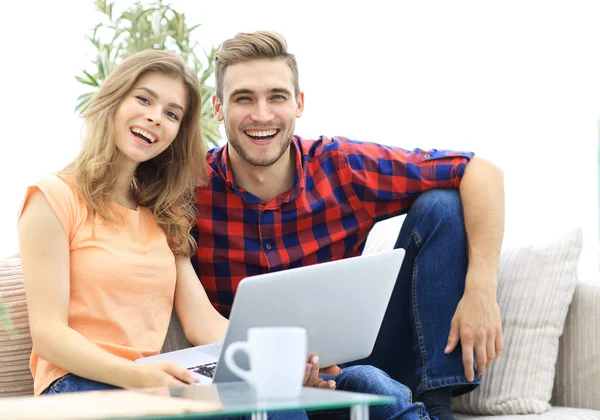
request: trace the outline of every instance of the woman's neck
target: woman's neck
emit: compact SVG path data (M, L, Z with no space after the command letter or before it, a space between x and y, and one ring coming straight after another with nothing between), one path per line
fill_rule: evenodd
M138 204L134 193L132 184L136 167L122 168L117 177L112 200L121 206L136 210Z

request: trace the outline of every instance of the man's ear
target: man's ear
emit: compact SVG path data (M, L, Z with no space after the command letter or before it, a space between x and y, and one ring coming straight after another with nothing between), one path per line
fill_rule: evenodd
M297 105L296 114L296 118L297 118L301 117L304 109L304 92L300 92L297 96L296 101Z
M222 105L220 101L217 97L216 95L213 95L211 99L212 101L213 112L215 117L218 121L223 121L224 119L223 113L222 110Z

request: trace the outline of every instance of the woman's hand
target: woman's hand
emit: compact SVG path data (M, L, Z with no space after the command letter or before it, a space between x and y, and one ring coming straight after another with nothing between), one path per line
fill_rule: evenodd
M331 366L323 369L319 369L319 357L315 354L311 354L308 359L304 380L304 386L328 389L335 389L336 385L335 381L331 380L327 381L323 380L319 375L321 373L333 376L336 376L340 374L342 370L336 365Z
M194 383L200 379L199 374L188 370L180 366L173 362L165 361L152 362L154 363L137 365L137 377L134 383L134 388L162 387L177 386L181 386Z

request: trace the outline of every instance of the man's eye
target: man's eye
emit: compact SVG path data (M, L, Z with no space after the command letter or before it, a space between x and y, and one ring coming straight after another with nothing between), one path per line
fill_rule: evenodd
M167 111L166 114L169 118L171 118L176 121L180 120L179 119L179 117L176 113L169 111Z
M276 100L286 100L286 97L282 95L274 95L272 98Z
M146 104L150 104L150 102L146 97L142 96L136 96L136 100L137 99L141 102L145 103Z
M238 102L247 102L251 100L249 97L239 97L235 100Z

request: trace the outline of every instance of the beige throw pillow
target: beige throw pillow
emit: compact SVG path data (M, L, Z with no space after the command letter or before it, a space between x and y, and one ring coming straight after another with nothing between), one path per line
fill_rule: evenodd
M471 393L455 398L453 404L453 411L475 414L498 415L543 413L549 409L554 381L559 344L569 306L572 300L577 281L577 269L582 243L582 233L580 229L570 231L555 241L541 245L532 245L504 251L501 256L498 281L498 297L504 332L504 350L501 356L483 376L481 386Z
M29 366L32 344L29 329L27 310L20 259L10 259L0 260L0 302L5 306L6 316L10 324L9 328L5 324L6 319L0 320L0 396L33 395L33 381Z

